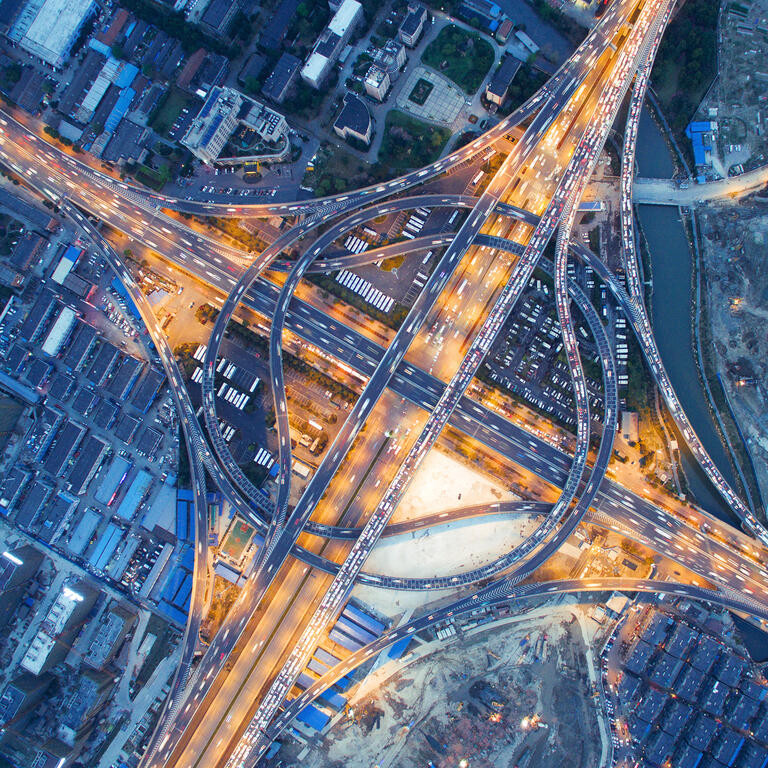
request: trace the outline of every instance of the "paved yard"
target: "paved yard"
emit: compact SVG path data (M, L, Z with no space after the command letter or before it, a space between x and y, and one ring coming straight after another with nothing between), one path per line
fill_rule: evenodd
M397 99L398 107L417 117L450 126L456 121L464 105L465 99L463 92L446 78L423 66L418 66L410 74L404 86L400 89ZM430 83L434 86L422 106L408 98L420 79Z

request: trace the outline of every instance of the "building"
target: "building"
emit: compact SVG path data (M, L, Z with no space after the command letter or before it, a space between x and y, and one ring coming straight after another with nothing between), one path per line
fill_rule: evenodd
M406 51L405 46L394 40L388 40L383 47L375 50L372 55L373 63L388 73L392 82L396 80L399 74L400 70L406 63Z
M217 88L212 89L202 108L190 126L181 143L206 164L210 164L217 159L237 125L237 117L241 103L238 93L231 89Z
M68 339L76 323L77 318L74 310L69 307L64 306L52 326L41 348L45 354L54 357L58 354L62 347Z
M16 729L21 727L25 718L43 698L53 678L48 674L37 676L27 673L21 673L6 685L5 689L0 697L0 727L5 728L7 724L12 723Z
M485 96L489 102L501 107L506 100L510 86L521 65L520 61L509 55L505 55L496 71L489 82L486 87Z
M499 26L495 34L496 39L501 43L504 44L508 41L510 35L514 28L514 23L509 19L505 19Z
M428 19L428 14L425 7L417 3L409 3L408 8L408 12L401 25L398 31L398 37L403 44L411 48L416 46Z
M691 141L696 166L711 166L712 162L712 153L716 138L717 127L717 123L709 121L693 121L685 129L686 134Z
M391 81L388 73L384 70L373 64L367 72L364 82L364 86L367 94L379 101L384 100L391 86Z
M371 116L365 103L353 93L349 92L344 96L344 105L333 126L335 133L346 140L351 137L369 146L373 133L373 124Z
M21 661L20 666L33 674L38 675L59 663L66 655L70 644L96 599L97 593L82 583L70 587L64 586L51 607Z
M113 676L95 669L86 669L81 674L76 684L62 703L59 715L58 737L65 743L72 747L83 740L93 728L93 722L94 718L107 702L114 684Z
M312 88L319 89L324 82L342 50L349 41L355 29L363 17L362 5L356 0L344 0L340 7L316 42L313 50L301 71L301 76Z
M629 442L637 442L639 439L639 418L637 412L629 411L623 411L621 417L621 427L622 437Z
M263 86L261 91L264 96L278 104L282 103L286 97L292 85L296 82L301 66L301 61L297 57L287 53L283 53Z
M264 28L259 39L259 47L268 51L277 51L281 46L299 5L299 0L282 0L279 6L271 13L270 20Z
M218 35L224 35L240 7L240 3L229 0L211 0L201 18L201 26Z
M61 68L65 64L71 49L83 27L95 12L97 7L94 0L28 0L8 35L10 39L16 42L25 50L54 68Z
M503 18L501 8L495 3L488 0L464 0L456 10L456 15L461 19L477 27L482 30L493 34L498 28Z
M105 666L117 653L127 634L133 626L136 616L120 605L116 604L104 614L98 627L91 636L88 649L83 658L84 662L95 669L99 669Z
M12 509L29 481L32 474L16 465L6 471L5 476L0 483L0 510L7 515L8 511Z
M0 556L0 589L3 599L0 603L0 626L6 625L13 615L18 605L24 597L32 579L43 561L43 554L28 544L10 551L4 551Z
M218 86L213 88L197 116L193 121L181 142L206 164L211 164L219 158L230 137L238 126L243 125L256 132L262 140L275 144L287 134L288 126L283 115L231 88Z
M85 440L68 478L69 490L78 496L84 493L90 482L100 467L108 449L107 444L100 438L94 435L89 435Z

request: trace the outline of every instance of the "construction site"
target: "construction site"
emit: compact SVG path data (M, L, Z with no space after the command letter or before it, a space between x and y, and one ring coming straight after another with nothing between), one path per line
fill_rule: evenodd
M342 768L348 766L403 767L417 766L490 768L511 767L559 768L564 765L587 768L599 763L601 744L596 700L591 696L590 667L586 655L602 628L588 617L593 607L580 605L575 598L566 597L528 608L485 625L456 627L451 640L436 639L432 632L414 636L410 652L398 661L388 660L384 654L354 692L345 713L340 713L330 729L307 745L296 744L286 763L312 768Z

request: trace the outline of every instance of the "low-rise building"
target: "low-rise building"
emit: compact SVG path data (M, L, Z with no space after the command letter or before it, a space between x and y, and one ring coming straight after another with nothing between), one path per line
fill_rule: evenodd
M373 124L371 116L365 103L355 94L348 92L344 98L344 105L333 126L335 133L346 140L351 137L369 146L373 135Z
M268 98L278 104L283 102L287 95L292 85L296 82L301 66L301 60L289 53L284 52L281 56L262 88L262 93Z
M380 101L384 100L391 86L391 81L388 73L384 70L375 65L369 68L364 81L364 86L367 94Z
M405 46L394 40L388 40L382 48L377 49L372 53L373 63L388 73L391 81L395 82L401 68L405 65L407 56Z
M493 104L500 106L506 101L510 86L521 65L520 61L507 54L503 59L487 85L485 95L487 100Z
M233 89L226 87L214 87L182 140L183 144L205 163L210 164L218 159L232 134L238 126L243 125L256 132L262 140L275 144L287 134L288 127L283 115Z
M420 4L416 3L409 3L407 14L402 23L398 31L399 39L407 46L411 48L415 47L421 35L428 18L428 14L426 8Z
M0 555L0 591L4 597L0 605L0 626L4 625L9 621L26 592L32 578L36 573L42 562L43 554L29 544L12 550L3 551Z
M20 663L21 667L33 674L38 675L60 662L66 655L70 642L79 629L81 624L96 600L97 593L82 582L73 586L63 586L59 594L50 608Z
M332 67L363 17L362 5L356 0L344 0L324 31L318 39L301 72L301 76L311 87L318 89L322 86Z
M60 68L65 64L71 49L83 27L95 12L97 7L94 0L28 0L7 36L29 53L55 68Z

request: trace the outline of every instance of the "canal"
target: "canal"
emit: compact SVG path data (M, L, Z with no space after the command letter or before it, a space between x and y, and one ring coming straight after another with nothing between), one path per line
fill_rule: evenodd
M728 482L734 485L734 474L709 409L706 394L698 374L693 343L692 284L693 262L678 208L667 206L639 205L638 217L648 245L653 283L651 317L660 354L677 395L703 445ZM645 111L639 125L637 148L638 176L670 178L674 171L672 157L660 129ZM720 518L734 522L734 517L688 451L683 449L682 460L691 493L700 506Z

